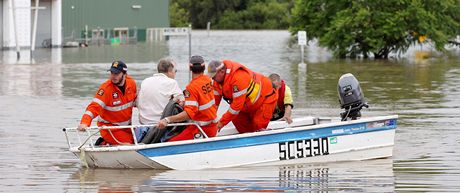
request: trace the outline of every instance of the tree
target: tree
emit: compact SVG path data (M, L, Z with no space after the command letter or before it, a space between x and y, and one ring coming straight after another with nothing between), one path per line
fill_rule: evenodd
M173 27L183 27L188 26L189 22L190 24L189 17L190 19L189 12L186 8L187 7L189 7L190 0L175 0L170 2L169 10L171 23L170 25Z
M424 38L428 38L437 50L444 51L444 45L452 38L459 34L460 30L460 0L358 0L338 0L334 1L320 0L296 0L292 13L292 17L290 23L290 31L294 34L301 30L307 31L309 39L318 38L320 45L327 47L334 52L334 55L338 57L355 57L360 53L366 58L372 54L375 58L387 58L391 52L403 52L407 50L409 46Z
M290 5L289 1L263 0L259 1L252 1L247 4L247 8L243 10L235 11L227 11L221 16L219 21L217 21L216 25L218 28L229 29L287 29L289 25L290 9Z
M170 7L171 22L172 26L179 26L176 24L182 24L186 21L191 23L194 28L206 28L208 22L212 22L213 28L222 29L284 29L288 28L289 24L290 11L293 5L292 0L203 0L199 1L185 0L171 0Z

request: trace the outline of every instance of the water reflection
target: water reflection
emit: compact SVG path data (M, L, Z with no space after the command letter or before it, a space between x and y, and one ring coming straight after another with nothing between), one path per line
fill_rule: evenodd
M167 42L160 42L156 43L141 43L133 45L125 45L113 46L107 45L95 46L91 46L83 48L69 48L63 49L62 55L63 63L69 64L82 63L109 63L114 60L122 60L128 63L136 62L143 63L158 61L162 57L169 55L168 51Z
M42 64L29 63L27 64L8 64L0 65L0 95L8 95L31 96L62 96L62 79L61 65L52 63Z
M332 192L339 191L362 192L394 192L394 179L392 171L392 159L380 159L354 163L349 162L318 165L293 165L274 167L240 168L233 168L193 171L183 171L169 170L165 171L145 170L121 170L99 169L82 169L73 174L69 180L69 183L79 182L81 190L90 189L97 189L101 192L106 192L122 191L131 192L161 192L165 191L194 192L276 192L295 191ZM353 173L346 174L351 166L353 169Z

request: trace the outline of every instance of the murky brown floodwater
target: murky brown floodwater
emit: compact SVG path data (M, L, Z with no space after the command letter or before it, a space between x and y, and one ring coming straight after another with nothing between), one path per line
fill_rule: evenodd
M458 192L460 188L460 157L458 137L460 133L460 49L450 51L448 56L415 61L409 53L405 59L385 61L353 60L333 60L327 51L313 46L306 48L306 65L299 66L300 54L298 48L288 48L289 34L285 31L212 31L209 37L205 31L195 31L193 35L193 54L202 54L207 60L224 58L236 60L264 74L278 72L291 87L295 100L295 116L307 115L320 116L338 116L340 112L336 88L338 79L342 73L352 72L358 79L371 108L363 110L363 116L396 114L400 116L395 142L393 158L367 161L274 167L238 168L198 171L168 171L89 169L82 168L78 159L68 152L62 128L76 126L82 113L97 88L108 76L106 70L113 59L124 59L129 67L129 73L139 82L154 73L155 62L165 56L172 56L180 63L178 78L180 85L183 89L188 81L186 62L188 57L188 40L184 38L173 38L168 42L155 45L143 44L137 45L37 50L33 62L25 51L21 60L16 61L16 53L10 51L0 52L0 192L148 192L171 191L194 192L282 192L286 191L379 192Z

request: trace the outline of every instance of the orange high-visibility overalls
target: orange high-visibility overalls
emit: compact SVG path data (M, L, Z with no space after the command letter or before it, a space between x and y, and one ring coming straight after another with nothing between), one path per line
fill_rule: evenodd
M278 95L276 90L268 77L266 77L261 74L253 72L243 65L234 61L224 60L223 62L227 70L226 73L223 84L221 85L216 82L214 84L216 102L217 106L220 104L222 97L229 102L230 106L227 112L222 117L220 121L222 125L226 125L230 121L232 121L239 133L252 132L261 130L266 128L271 118L276 105Z
M194 78L186 88L184 92L185 102L184 106L184 110L192 120L199 125L204 131L208 137L212 137L216 136L217 132L217 108L215 104L214 96L213 92L212 81L208 76L204 75L199 76ZM175 141L202 138L202 135L198 128L194 125L189 125L182 132L167 141Z
M126 76L125 89L124 95L115 83L114 85L110 79L103 83L98 90L93 99L86 109L86 111L81 119L81 124L91 125L91 121L96 117L99 116L97 123L98 126L124 126L131 125L132 111L137 94L137 90L135 81L130 76ZM113 129L109 131L104 129L99 132L106 142L110 144L129 143L133 143L133 137L130 129Z

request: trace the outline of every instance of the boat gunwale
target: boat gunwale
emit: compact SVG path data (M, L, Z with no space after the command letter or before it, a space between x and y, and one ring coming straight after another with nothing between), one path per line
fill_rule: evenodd
M103 152L126 151L135 151L139 150L166 147L178 146L203 143L208 143L212 142L229 140L247 138L269 135L273 135L283 133L295 132L318 129L329 128L338 126L342 126L365 123L379 121L394 119L398 119L398 115L389 115L385 116L381 116L362 118L357 120L343 121L334 122L300 126L292 127L287 127L282 129L266 130L266 131L247 133L230 135L220 136L209 138L190 140L179 141L163 143L147 144L137 144L116 146L100 147L82 147L82 150L90 152ZM74 153L79 153L80 149L77 147L73 147L68 149Z

